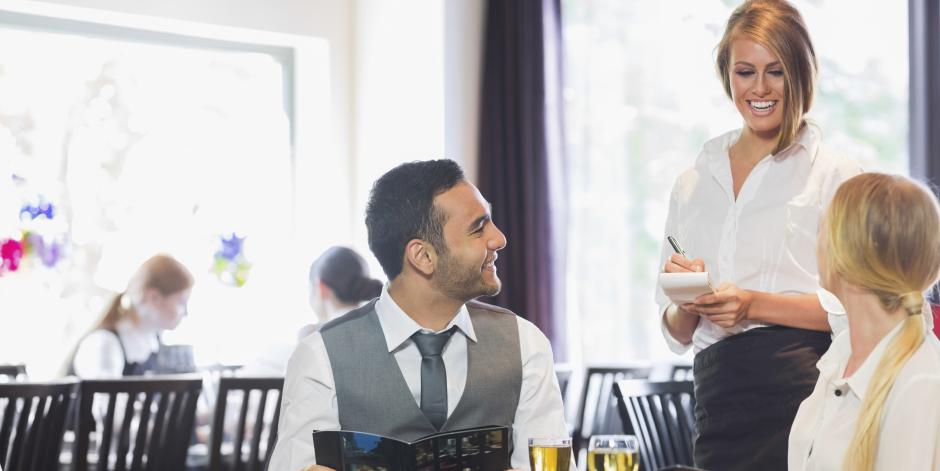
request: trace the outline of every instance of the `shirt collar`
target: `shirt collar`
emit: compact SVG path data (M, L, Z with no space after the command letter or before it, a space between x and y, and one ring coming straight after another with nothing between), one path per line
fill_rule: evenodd
M388 351L392 352L400 348L416 332L420 331L432 333L438 333L422 327L403 311L389 294L386 285L375 305L375 309L386 340ZM473 342L477 341L468 310L464 303L445 328L440 331L440 333L454 326Z
M819 128L814 124L807 122L791 144L775 156L774 160L782 160L792 156L805 155L812 164L815 160L821 136ZM742 130L738 129L725 133L706 142L703 147L705 154L710 162L717 163L724 163L728 157L730 148L740 137Z
M898 334L905 324L903 320L889 332L875 347L863 363L854 374L845 380L854 394L858 397L860 401L864 400L869 384L888 346L894 337ZM848 353L851 354L851 349L849 344ZM844 358L848 360L848 354Z

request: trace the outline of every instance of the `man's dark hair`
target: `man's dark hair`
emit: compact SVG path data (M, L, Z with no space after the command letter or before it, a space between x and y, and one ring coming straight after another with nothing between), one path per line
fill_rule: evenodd
M369 247L380 263L388 279L392 280L402 272L405 245L413 238L428 241L440 255L446 253L446 245L443 235L443 228L447 216L432 204L434 197L450 189L465 179L463 172L457 162L447 159L406 163L398 166L381 176L373 185L366 211L366 219Z

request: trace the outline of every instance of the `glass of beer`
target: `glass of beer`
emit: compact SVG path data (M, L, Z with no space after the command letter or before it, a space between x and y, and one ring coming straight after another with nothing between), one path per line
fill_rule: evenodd
M632 435L599 435L590 437L588 452L588 471L639 471L639 446L637 438Z
M571 437L564 437L562 438L530 438L528 442L529 446L529 454L531 471L569 471L571 459Z

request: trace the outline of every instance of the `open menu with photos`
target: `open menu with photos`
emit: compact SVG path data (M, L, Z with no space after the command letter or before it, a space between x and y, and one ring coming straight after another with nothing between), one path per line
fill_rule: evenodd
M510 433L507 426L486 426L476 428L444 432L427 436L412 442L408 442L370 433L350 431L313 431L313 437L317 464L341 471L430 471L447 470L462 471L466 470L479 471L510 469Z

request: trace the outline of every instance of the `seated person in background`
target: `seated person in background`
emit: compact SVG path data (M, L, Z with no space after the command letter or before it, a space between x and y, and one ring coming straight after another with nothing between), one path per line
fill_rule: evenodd
M867 173L849 179L839 187L820 227L817 254L821 285L839 298L848 316L849 328L836 337L827 353L817 363L820 374L813 393L801 403L789 436L788 466L790 470L940 470L940 341L925 331L924 313L928 311L923 294L936 283L940 269L940 214L935 196L922 186L901 176Z
M318 319L317 323L304 326L298 333L298 341L318 330L323 324L344 314L358 307L364 302L378 297L382 290L382 282L370 277L367 263L364 258L351 248L336 246L329 248L312 263L309 274L309 302Z
M129 281L124 292L116 295L103 316L79 342L72 355L67 360L64 373L85 378L111 378L158 373L157 360L161 345L160 336L163 331L175 329L187 312L187 305L194 279L188 269L172 257L160 254L151 258L140 266Z
M369 432L408 441L434 433L486 425L511 425L514 449L511 456L512 467L528 469L528 438L536 436L567 436L561 398L554 372L550 342L534 325L506 310L474 301L477 297L497 294L502 286L495 267L497 252L506 246L506 238L492 222L489 205L453 160L405 163L384 174L372 187L366 215L369 245L390 281L377 300L328 323L300 343L289 362L284 388L278 438L269 469L279 471L317 469L311 431L340 429Z

